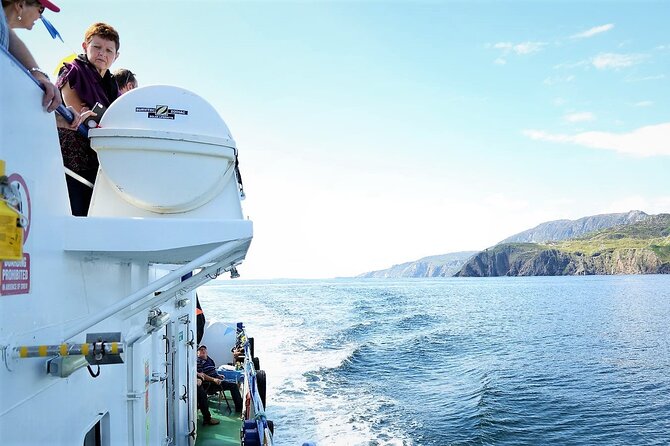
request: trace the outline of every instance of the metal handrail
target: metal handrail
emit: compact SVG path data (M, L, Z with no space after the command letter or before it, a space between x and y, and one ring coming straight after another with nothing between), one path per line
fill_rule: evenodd
M65 343L58 345L26 345L14 347L13 351L14 357L22 359L40 357L89 355L92 352L98 351L105 354L109 354L118 355L124 352L126 344L118 342L104 342L100 341L98 342L80 344L72 343L69 344Z
M166 290L162 291L153 298L132 309L127 315L130 316L153 307L159 306L170 299L179 292L185 293L198 287L202 284L217 277L224 272L229 271L231 267L236 265L236 261L242 259L229 259L228 258L204 268L196 274Z
M164 286L174 281L214 260L227 251L240 247L248 241L244 240L237 240L235 241L228 241L175 270L135 292L118 302L110 306L87 318L83 321L63 333L63 340L65 341L81 333L114 314L138 302L147 296L154 293ZM160 294L155 297L159 298Z

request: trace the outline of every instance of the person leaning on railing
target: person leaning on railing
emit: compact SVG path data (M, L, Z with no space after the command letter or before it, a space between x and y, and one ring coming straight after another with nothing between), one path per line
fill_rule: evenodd
M16 17L16 21L22 22L25 17L13 12L17 10L26 11L26 24L31 15L37 14L38 18L41 14L42 3L38 3L38 6L30 5L24 1L20 2L12 0L2 0L2 6L3 12L0 16L0 46L8 50L10 54L16 58L37 79L44 89L44 96L41 103L49 114L58 108L61 103L61 98L55 85L51 83L48 76L42 71L30 52L27 47L11 28L13 28L9 22L10 18ZM49 9L56 12L61 11L58 7L49 2Z
M61 11L57 6L46 0L2 0L3 11L0 15L0 45L4 48L21 63L40 84L43 88L44 92L42 104L47 112L52 112L62 104L60 93L47 74L41 70L25 44L15 33L13 29L19 28L31 30L36 20L40 18L46 8L55 12ZM77 110L68 107L74 118L70 124L62 116L55 114L58 127L64 128L77 129L83 120L93 113L79 114Z

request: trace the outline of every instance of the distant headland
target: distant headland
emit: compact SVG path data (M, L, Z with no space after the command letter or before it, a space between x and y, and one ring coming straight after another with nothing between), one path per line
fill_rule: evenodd
M634 210L629 212L596 215L573 220L559 220L547 222L509 237L494 246L482 251L468 251L432 256L394 266L388 269L364 273L357 277L371 278L436 277L547 276L570 275L653 274L670 274L670 214L649 215L641 211Z

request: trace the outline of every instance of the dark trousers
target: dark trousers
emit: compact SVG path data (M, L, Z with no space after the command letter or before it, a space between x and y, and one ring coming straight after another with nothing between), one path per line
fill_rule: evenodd
M218 391L223 390L229 390L233 399L236 412L242 412L243 403L239 388L237 384L232 382L226 381L222 381L220 386L213 383L208 383L207 393L212 394ZM219 377L222 379L224 377Z
M72 215L75 216L87 216L92 195L92 188L71 177L66 174L66 180ZM87 170L89 171L77 172L77 173L94 184L98 170Z
M201 384L197 388L197 406L199 410L203 413L203 421L208 422L211 418L211 414L209 410L208 403L208 397L207 392Z

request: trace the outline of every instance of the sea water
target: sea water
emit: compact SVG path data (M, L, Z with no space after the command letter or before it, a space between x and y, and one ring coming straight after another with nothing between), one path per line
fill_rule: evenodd
M200 289L200 299L208 318L243 322L255 340L255 353L267 375L267 416L275 422L275 445L299 445L308 440L322 445L536 445L541 444L606 445L670 444L670 276L602 276L580 277L391 279L341 279L318 281L216 281Z

